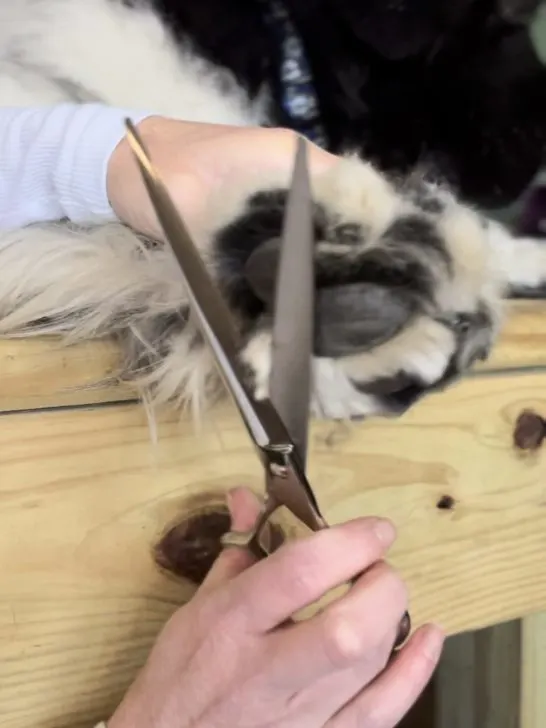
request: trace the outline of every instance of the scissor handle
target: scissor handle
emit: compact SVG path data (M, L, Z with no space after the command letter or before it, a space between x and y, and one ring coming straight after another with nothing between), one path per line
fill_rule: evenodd
M282 505L270 497L266 496L260 513L253 528L246 532L237 532L229 531L222 537L221 542L224 547L240 547L248 549L256 558L261 559L265 558L271 554L275 549L274 543L269 551L262 545L263 539L268 537L270 541L274 541L270 519L274 512ZM265 529L270 531L264 535Z

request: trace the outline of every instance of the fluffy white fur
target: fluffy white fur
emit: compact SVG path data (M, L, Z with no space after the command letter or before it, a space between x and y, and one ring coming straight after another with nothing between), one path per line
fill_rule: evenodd
M184 302L179 276L166 249L148 246L127 228L116 224L85 229L58 223L0 234L0 334L7 336L59 333L74 341L110 334L119 335L133 380L160 403L170 400L200 408L216 385L209 351L192 345L194 329L190 322L182 332L159 332L157 323L163 315L176 313ZM147 109L179 119L239 125L264 124L268 88L252 104L230 74L203 61L188 47L178 46L145 2L131 9L113 0L11 0L0 5L0 104L20 106L75 101L100 101L111 105ZM417 375L423 383L433 385L442 377L458 345L453 333L435 319L454 310L472 312L484 304L492 317L491 338L497 334L502 312L502 299L510 285L539 286L546 280L546 249L532 240L514 241L502 226L486 222L470 208L460 205L444 189L431 190L446 205L436 223L454 263L453 276L437 273L434 309L415 320L397 336L370 351L337 359L316 358L314 412L338 418L383 412L380 398L358 391L352 382L384 377L402 370ZM402 214L419 213L413 203L366 163L348 156L332 171L313 181L314 197L336 221L357 223L367 230L366 246L380 245L383 232ZM199 240L204 255L214 268L212 245L216 232L242 214L249 196L259 190L287 184L287 180L261 178L252 187L235 189L211 206L210 227ZM250 339L243 356L256 372L257 392L266 394L269 368L269 332L262 330ZM134 363L148 349L155 363L136 372ZM355 255L354 249L336 246L341 255Z

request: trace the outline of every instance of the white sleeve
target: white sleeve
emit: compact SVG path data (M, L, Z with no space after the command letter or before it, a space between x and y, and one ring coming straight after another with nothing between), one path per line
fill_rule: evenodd
M136 124L153 113L107 107L100 104L62 104L50 107L0 108L0 228L14 228L34 223L56 221L67 218L76 223L87 223L114 220L115 216L108 200L106 188L107 164L114 149L125 133L124 119L129 118Z

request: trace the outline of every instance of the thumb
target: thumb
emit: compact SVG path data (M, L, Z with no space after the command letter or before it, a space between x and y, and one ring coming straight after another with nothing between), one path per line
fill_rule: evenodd
M254 564L256 560L247 548L235 547L226 547L217 559L199 589L199 593L213 589L230 580ZM257 497L249 489L240 487L229 491L227 497L227 503L231 518L231 530L235 532L245 532L253 528L261 509L261 504Z

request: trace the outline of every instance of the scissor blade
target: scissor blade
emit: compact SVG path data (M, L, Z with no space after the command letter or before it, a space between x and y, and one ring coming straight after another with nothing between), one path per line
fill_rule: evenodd
M186 287L191 309L195 316L202 334L212 350L224 381L238 408L251 437L260 449L277 441L286 442L287 436L286 431L276 412L266 403L256 402L245 386L238 358L241 346L237 328L225 301L211 277L167 191L150 161L149 156L133 124L126 119L129 142L134 153L155 212L175 255L186 283Z
M311 357L313 348L315 308L314 303L314 241L312 211L312 198L308 171L306 142L300 137L298 145L291 186L289 191L283 229L278 267L274 313L272 364L270 380L270 398L298 450L303 469L305 467L307 455L309 412L312 381Z
M314 495L306 479L301 453L297 452L287 427L270 399L257 401L246 387L238 359L241 344L236 326L221 294L208 272L186 228L167 191L154 168L134 126L127 119L128 139L139 167L153 207L179 264L186 287L190 305L206 342L210 346L223 379L238 408L244 423L259 453L266 470L270 506L285 505L304 523L314 530L325 527L326 523L321 515ZM283 380L281 365L279 388L281 394L285 387L293 393L293 382ZM298 170L303 160L300 153L295 176L295 192L298 193ZM293 232L289 216L287 220L288 243ZM309 365L309 361L301 374L304 378ZM292 205L299 205L297 195ZM287 410L289 416L294 410Z

